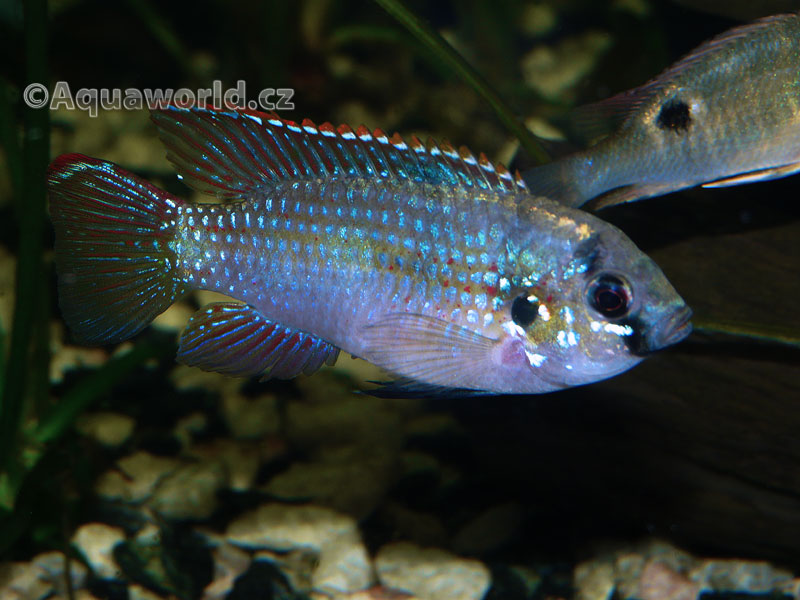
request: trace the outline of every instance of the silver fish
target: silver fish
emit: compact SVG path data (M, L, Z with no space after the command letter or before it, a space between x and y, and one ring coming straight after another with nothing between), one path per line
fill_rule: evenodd
M570 206L579 206L598 196L595 206L602 207L659 195L694 186L720 187L784 177L800 171L800 16L794 13L768 17L731 30L702 45L647 84L580 110L583 120L589 122L601 116L618 115L622 122L617 130L588 149L525 172L523 176L531 191L550 197Z
M50 166L49 185L61 308L74 336L87 343L106 343L131 337L182 294L199 289L216 290L238 302L215 303L197 312L180 338L179 359L186 364L234 375L294 376L333 362L341 349L381 366L399 377L392 394L462 390L485 393L540 393L596 381L627 370L648 353L683 339L689 332L689 310L657 266L619 230L589 214L529 194L521 180L462 149L387 136L383 132L286 121L263 113L172 108L153 113L171 162L189 185L228 200L221 204L190 204L157 188L113 164L79 155L62 156Z

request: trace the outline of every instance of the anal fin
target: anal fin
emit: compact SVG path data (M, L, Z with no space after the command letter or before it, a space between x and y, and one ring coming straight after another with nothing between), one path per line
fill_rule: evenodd
M800 172L800 162L743 173L703 184L702 187L707 188L715 188L726 187L755 182L766 181L785 177Z
M208 305L193 315L180 338L178 356L179 362L205 370L241 377L263 375L263 379L275 378L288 379L302 373L310 376L324 364L333 365L338 355L339 349L313 335L280 324L267 319L251 306L232 302L223 302Z

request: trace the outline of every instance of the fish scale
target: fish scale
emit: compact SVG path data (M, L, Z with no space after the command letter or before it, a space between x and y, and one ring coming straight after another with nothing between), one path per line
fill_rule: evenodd
M368 322L380 311L401 311L432 315L458 325L469 325L482 333L499 334L493 315L504 309L505 299L498 297L500 278L518 278L499 223L506 219L521 198L517 195L468 194L458 188L440 189L418 184L405 184L390 192L368 181L345 181L289 183L277 186L269 199L246 201L238 204L181 206L178 210L176 252L185 286L216 290L257 307L264 316L301 329L316 331L339 346L348 345L355 353L362 351L358 338L336 326L332 313L349 315L349 321ZM537 280L556 267L550 261L536 260L522 273ZM554 222L548 212L542 209L542 226ZM327 308L318 298L335 299Z
M173 165L188 185L223 199L222 204L190 204L155 187L115 165L80 155L65 155L53 162L48 175L62 313L78 341L107 344L132 336L181 295L200 288L224 293L231 301L211 303L194 314L180 337L178 359L187 364L235 376L292 377L334 362L340 349L382 366L397 379L380 390L383 395L541 393L606 378L637 364L645 354L686 337L690 312L656 265L617 229L591 215L528 193L521 179L462 148L391 137L382 132L285 121L273 115L245 111L189 109L174 106L152 114Z

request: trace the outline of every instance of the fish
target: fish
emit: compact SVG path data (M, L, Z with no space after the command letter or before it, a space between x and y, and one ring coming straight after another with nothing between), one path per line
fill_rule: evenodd
M380 366L394 377L375 390L386 395L470 395L543 393L600 380L625 371L651 353L688 336L690 310L655 263L615 227L586 212L529 194L521 178L464 148L386 135L382 130L291 121L256 111L170 106L150 113L171 161L182 180L197 191L217 197L218 203L190 203L111 163L77 154L60 155L49 167L48 182L60 308L76 342L109 345L132 337L175 301L193 290L214 290L231 298L198 309L180 335L177 359L184 364L233 376L289 379L334 363L341 350Z
M587 148L523 172L523 177L532 193L544 195L576 208L591 200L595 209L643 199L701 185L707 188L723 187L784 177L799 172L800 163L800 14L783 14L764 18L728 31L703 44L645 85L577 110L575 120L589 128L608 118L619 123L613 132Z
M692 9L710 14L743 21L749 21L756 18L781 13L787 13L800 7L798 0L761 0L757 3L750 0L673 0L677 3Z

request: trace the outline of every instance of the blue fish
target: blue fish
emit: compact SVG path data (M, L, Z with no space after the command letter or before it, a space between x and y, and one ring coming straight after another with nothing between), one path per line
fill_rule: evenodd
M467 393L541 393L596 381L627 370L652 351L679 341L689 333L690 312L658 267L616 228L591 215L530 194L521 179L462 148L387 135L379 130L296 123L258 112L169 107L151 115L174 166L187 185L222 199L220 204L192 204L170 194L111 163L79 155L65 155L52 162L48 177L61 310L76 340L90 344L114 343L132 337L178 298L196 289L225 293L232 300L208 305L193 316L181 336L178 359L186 364L231 375L289 378L334 362L341 349L384 368L397 378L391 393L463 391Z

